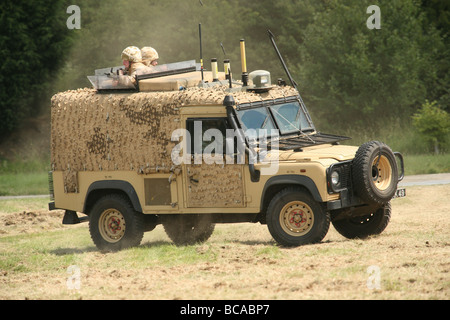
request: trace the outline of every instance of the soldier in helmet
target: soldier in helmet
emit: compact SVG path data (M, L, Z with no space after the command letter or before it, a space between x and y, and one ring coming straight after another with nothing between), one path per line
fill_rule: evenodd
M158 65L158 62L159 56L157 52L154 48L150 47L143 47L142 49L141 47L142 59L143 64L147 66L148 67L150 67Z
M121 56L126 73L125 74L129 76L131 81L135 84L136 84L135 76L138 69L144 68L146 67L142 62L142 54L139 48L134 46L130 46L126 48L122 52Z

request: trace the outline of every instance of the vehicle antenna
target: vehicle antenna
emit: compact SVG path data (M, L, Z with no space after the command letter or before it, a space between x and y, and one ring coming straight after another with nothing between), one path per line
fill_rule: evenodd
M202 32L201 23L199 23L199 31L200 49L200 58L201 70L202 84L204 81L204 75L203 60L202 43ZM203 4L200 0L200 2L203 6Z
M225 49L222 42L221 41L220 45L222 49L224 55L226 58L226 54Z
M312 122L306 110L306 107L300 93L298 89L298 86L294 79L293 79L285 62L277 46L274 37L274 35L269 29L268 32L270 39L277 54L286 73L292 85L296 90L298 94L298 99L301 106L303 110L308 116L308 121L312 126Z
M277 54L286 73L293 87L298 91L297 84L293 79L281 54L275 42L274 35L269 29L268 32L268 33L273 46Z

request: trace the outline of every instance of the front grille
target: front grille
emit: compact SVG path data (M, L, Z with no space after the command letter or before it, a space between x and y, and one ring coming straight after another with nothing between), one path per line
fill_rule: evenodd
M351 185L351 161L340 166L341 170L341 175L340 173L341 179L340 187L343 188L349 188Z

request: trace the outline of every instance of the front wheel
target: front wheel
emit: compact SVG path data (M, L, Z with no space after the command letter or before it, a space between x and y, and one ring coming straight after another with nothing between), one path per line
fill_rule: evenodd
M319 242L324 238L328 231L330 223L330 218L329 213L325 211L321 204L317 202L308 194L297 188L286 188L275 195L271 201L267 210L267 223L269 231L274 239L282 246L292 247Z
M388 224L390 220L391 214L391 205L392 204L388 203L376 210L370 211L367 215L361 216L345 219L333 221L333 225L338 232L345 237L350 239L359 238L365 238L372 235L377 235L384 231Z

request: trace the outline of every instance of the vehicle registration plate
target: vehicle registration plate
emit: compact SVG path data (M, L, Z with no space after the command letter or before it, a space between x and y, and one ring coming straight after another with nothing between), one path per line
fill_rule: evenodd
M393 198L394 198L406 197L406 189L404 188L401 188L397 189L395 194Z

